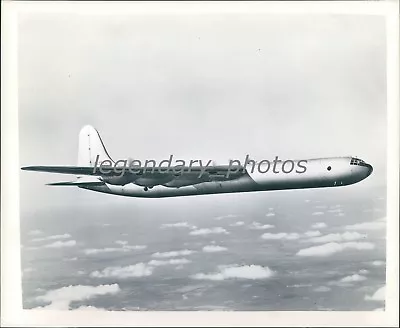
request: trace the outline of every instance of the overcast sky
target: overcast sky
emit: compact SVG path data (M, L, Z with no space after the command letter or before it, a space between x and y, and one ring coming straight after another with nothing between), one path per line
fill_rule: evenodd
M376 170L369 180L383 183L386 154L386 77L385 20L379 16L331 15L196 15L174 16L148 15L105 16L25 14L21 16L19 27L19 99L20 165L76 165L78 134L83 125L90 124L98 129L109 152L115 160L128 158L163 160L173 153L175 158L196 159L213 159L226 164L230 158L244 159L246 153L256 159L302 159L333 156L357 156L372 164ZM22 172L22 192L28 198L36 190L43 199L52 193L44 182L70 180L69 176L60 176L42 173Z

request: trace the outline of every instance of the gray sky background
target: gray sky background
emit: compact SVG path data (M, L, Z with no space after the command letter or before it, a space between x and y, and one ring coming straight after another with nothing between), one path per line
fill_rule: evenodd
M357 156L374 165L375 172L363 184L385 185L386 145L386 67L385 20L379 16L329 15L256 15L105 16L25 14L20 17L19 32L19 103L20 165L76 165L78 134L83 125L90 124L98 129L113 159L166 159L172 153L176 159L213 159L226 164L231 157L243 160L247 153L256 159L300 159L334 156ZM55 190L43 184L47 182L72 180L70 176L28 172L21 172L21 205L23 210L38 207L58 200L67 206L80 197L106 197L95 193L79 190Z

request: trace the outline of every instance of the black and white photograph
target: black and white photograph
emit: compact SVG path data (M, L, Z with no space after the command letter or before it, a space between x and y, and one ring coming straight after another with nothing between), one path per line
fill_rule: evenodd
M388 137L391 120L388 95L388 15L358 13L251 10L251 4L242 11L197 4L197 10L189 10L193 3L163 4L152 2L141 4L127 2L97 13L95 3L80 11L71 4L71 10L35 10L35 4L18 12L15 22L17 106L14 152L18 152L17 183L19 239L22 310L37 310L44 316L52 311L84 313L93 317L104 312L187 312L246 312L303 311L324 313L362 311L387 312L388 222L396 219L396 204L389 208L390 183L398 188L398 172L390 179L390 142ZM398 148L391 154L398 166Z

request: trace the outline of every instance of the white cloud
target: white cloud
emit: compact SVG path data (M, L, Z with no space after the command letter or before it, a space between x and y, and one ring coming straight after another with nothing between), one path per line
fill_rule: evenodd
M344 228L348 230L378 230L383 229L387 226L386 225L385 221L384 221L376 220L378 221L366 222L350 225L345 226Z
M150 266L148 266L144 263L136 263L138 264L122 267L108 267L100 271L95 271L90 274L91 277L98 278L108 278L113 277L120 278L139 277L148 276L152 274L153 268Z
M295 240L300 238L300 235L297 233L288 233L282 232L284 233L265 233L260 237L267 240Z
M312 291L317 292L328 292L332 289L329 287L325 286L321 286L316 288Z
M188 222L178 222L176 223L169 223L163 224L162 223L161 228L174 228L172 227L180 228L184 228L195 229L198 227L189 224Z
M353 241L367 238L367 235L358 233L359 232L345 232L341 234L340 233L328 234L323 236L311 238L306 241L308 241L314 243L321 243L338 242Z
M86 249L82 251L87 255L90 255L102 253L119 252L126 252L130 250L123 248L112 248L106 247L108 248L96 249Z
M315 216L324 215L324 212L317 211L319 212L313 212L312 215Z
M190 278L201 280L215 280L240 279L253 279L251 280L260 279L265 279L270 277L273 275L273 271L268 268L269 267L264 267L256 265L249 265L239 266L233 265L235 266L230 266L220 267L219 272L206 274L202 273L195 274Z
M312 231L308 231L304 233L305 236L310 237L317 237L321 235L321 232L319 231L315 231L316 230Z
M127 245L128 243L128 241L118 240L114 242L117 244L122 245Z
M236 218L237 216L238 215L229 214L227 215L219 216L214 218L215 220L219 220L232 218Z
M67 241L57 241L53 243L45 245L42 247L49 248L57 248L68 247L72 247L76 245L76 241L74 240L71 240Z
M371 263L371 264L375 266L381 266L385 265L385 261L376 260Z
M191 263L191 261L187 259L183 258L179 259L175 259L163 260L152 260L147 263L150 265L155 266L174 265L181 265L189 263Z
M80 306L79 308L72 310L75 311L92 311L90 312L99 311L108 311L104 308L99 308L92 306Z
M214 227L212 228L205 228L191 231L189 234L192 235L200 235L217 234L229 234L229 232L225 229L221 227Z
M120 289L118 284L113 284L111 285L87 286L81 285L77 285L73 286L63 287L59 289L49 291L45 294L35 298L39 301L50 302L50 305L43 307L39 307L35 309L46 309L65 310L69 310L69 306L72 301L80 301L89 299L99 295L114 294L118 293Z
M264 225L258 222L253 222L250 226L249 224L249 229L258 230L262 230L274 228L276 227L273 225L268 224L264 224Z
M32 236L41 234L44 233L40 230L32 230L28 232L28 235Z
M264 216L268 217L272 217L275 216L275 213L268 213Z
M363 269L359 270L360 275L361 274L365 274L363 275L368 274L369 274L369 271L365 269Z
M242 226L246 223L242 221L240 221L230 224L231 228L232 227Z
M125 245L121 248L129 250L140 250L145 249L148 247L145 245Z
M325 205L316 205L315 208L320 209L325 209L328 207Z
M132 250L139 250L147 248L147 246L145 245L128 245L124 244L123 246L119 248L113 247L109 247L97 249L93 248L83 250L83 252L87 255L92 255L104 253L121 252L128 252Z
M302 256L329 256L347 249L364 250L370 250L375 248L374 244L367 242L356 242L336 243L332 242L323 245L315 246L308 248L302 249L295 255Z
M186 256L195 253L195 251L186 249L184 250L175 251L165 252L159 252L152 254L152 257L161 258L175 257L182 256Z
M208 245L203 247L203 252L219 252L229 250L225 247L224 247L216 245Z
M372 301L385 301L386 290L386 286L384 286L380 288L371 296L367 295L365 296L365 300Z
M71 238L71 235L67 233L65 234L59 235L55 235L39 238L35 238L31 240L34 242L45 241L49 240L62 239L66 239Z
M323 222L318 222L314 224L310 227L313 229L319 229L326 228L327 226L327 224Z
M358 274L354 274L350 276L347 276L341 279L340 281L343 282L354 282L363 281L367 279L366 277Z

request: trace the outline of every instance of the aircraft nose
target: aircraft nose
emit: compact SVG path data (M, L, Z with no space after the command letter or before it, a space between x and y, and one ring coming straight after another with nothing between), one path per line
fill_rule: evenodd
M367 176L371 175L372 171L373 173L373 169L372 165L368 164L366 164L366 166L368 170Z

